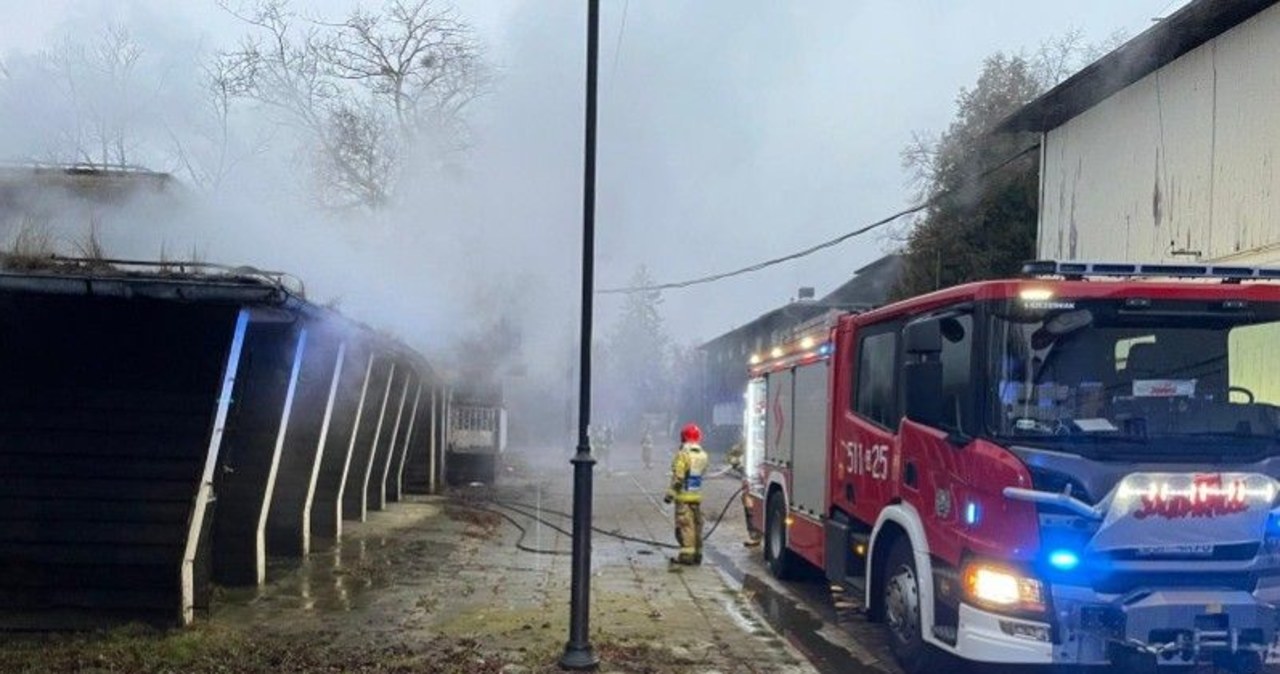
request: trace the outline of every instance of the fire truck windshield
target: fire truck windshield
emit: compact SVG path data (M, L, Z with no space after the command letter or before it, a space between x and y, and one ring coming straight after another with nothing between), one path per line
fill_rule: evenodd
M1002 439L1039 439L1068 447L1114 442L1161 451L1196 453L1210 445L1215 453L1269 453L1280 433L1280 307L1234 302L1153 301L1128 299L1006 303L991 318L988 363L990 433Z

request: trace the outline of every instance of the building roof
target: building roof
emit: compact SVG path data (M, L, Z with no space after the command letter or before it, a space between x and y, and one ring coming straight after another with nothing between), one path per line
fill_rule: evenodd
M720 335L702 344L697 348L706 350L715 348L726 342L732 342L745 335L753 335L762 330L770 331L779 325L794 325L814 317L826 311L827 307L815 301L806 300L804 301L794 301L766 312L755 319Z
M175 179L169 174L131 166L102 166L71 164L0 164L0 190L30 189L34 190L61 189L78 197L94 200L112 200L141 190L164 191Z
M745 335L753 335L761 331L772 331L780 327L795 326L834 309L852 310L880 305L886 301L894 285L899 279L902 267L902 255L892 254L881 258L857 270L851 279L819 300L815 301L806 300L794 301L765 313L753 320L718 336L704 343L699 348L705 350L713 348L727 342L732 342Z
M904 263L902 255L892 254L883 257L867 265L856 271L854 277L821 299L819 304L852 308L877 306L887 301L894 287L900 279Z
M1044 132L1061 125L1096 105L1115 93L1272 6L1279 0L1195 0L1080 71L1002 121L996 128L997 132Z
M102 204L118 203L130 198L145 194L170 194L178 184L169 174L132 167L105 167L73 165L15 164L0 164L0 219L23 214L45 218L68 213L73 209L92 208Z

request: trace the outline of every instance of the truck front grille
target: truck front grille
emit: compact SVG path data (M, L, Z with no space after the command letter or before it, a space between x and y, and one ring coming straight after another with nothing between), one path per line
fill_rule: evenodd
M1183 589L1219 589L1240 590L1252 592L1256 589L1257 579L1254 574L1247 572L1166 572L1120 571L1100 575L1095 578L1092 584L1094 591L1107 594L1123 594L1137 590L1174 588Z

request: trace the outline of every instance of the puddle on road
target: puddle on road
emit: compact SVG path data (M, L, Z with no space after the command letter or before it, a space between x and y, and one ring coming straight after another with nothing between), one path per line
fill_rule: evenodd
M770 628L803 654L821 674L890 674L900 671L881 657L888 652L880 639L878 626L867 623L844 603L849 600L842 595L834 597L825 581L816 582L800 579L788 584L785 591L774 586L771 581L744 569L732 555L712 547L708 552L719 570L736 584L741 584L741 594ZM813 576L815 580L821 576L815 571Z
M310 618L340 624L377 602L391 602L412 606L419 601L419 584L432 575L456 547L440 540L434 528L420 525L436 509L409 506L398 517L379 514L368 522L352 525L341 542L318 540L311 554L301 559L269 558L266 583L259 587L233 588L217 587L210 616L216 621L243 624L303 626Z

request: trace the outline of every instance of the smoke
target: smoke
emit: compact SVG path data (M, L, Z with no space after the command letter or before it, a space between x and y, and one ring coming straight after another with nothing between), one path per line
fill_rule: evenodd
M317 207L306 176L311 167L304 140L267 110L238 106L224 130L202 83L210 54L235 47L245 27L211 2L148 0L28 3L0 0L0 25L28 27L0 37L0 160L76 159L78 146L95 146L95 119L127 133L122 155L130 162L175 174L182 187L110 208L76 210L57 226L64 250L85 233L91 213L109 255L189 257L291 271L306 280L311 300L337 303L346 315L393 332L440 363L479 356L523 382L529 399L553 399L538 421L564 427L578 323L585 11L580 3L524 0L475 0L456 4L462 17L474 22L494 73L490 93L471 107L468 151L445 161L425 151L394 205L379 212L336 213ZM1049 7L996 0L960 7L933 3L755 2L722 0L695 3L605 2L602 15L597 283L622 286L641 263L659 280L686 278L763 259L825 239L899 208L907 199L897 154L917 129L941 129L952 114L954 92L971 82L984 56L1038 43L1067 24L1100 36L1157 12L1168 0L1144 0L1141 7L1099 0ZM697 343L782 303L802 284L831 290L894 243L868 239L751 277L668 295L663 306L676 343ZM60 75L49 57L68 44L90 45L110 26L123 26L142 50L132 75L96 94ZM482 348L505 319L521 336L505 354ZM359 0L315 0L304 5L314 16L341 17ZM596 303L597 334L605 334L620 305L612 298Z
M120 14L89 12L71 18L44 50L13 51L4 56L0 91L0 157L24 161L128 163L174 174L177 183L158 193L145 189L120 202L67 197L60 203L26 204L22 210L42 212L58 252L73 255L93 231L108 256L137 259L191 259L291 272L305 280L308 298L391 334L429 355L435 367L453 373L484 371L507 379L514 395L554 411L556 423L541 431L562 437L565 403L572 394L565 374L577 325L577 293L569 292L579 275L579 194L577 161L548 162L546 158L579 154L581 120L538 108L556 98L577 98L578 78L562 78L563 91L543 86L533 93L528 76L499 80L469 119L471 146L462 154L441 155L433 144L407 148L409 173L392 205L376 211L323 209L312 189L308 140L267 109L239 103L222 124L211 104L204 71L216 49L235 47L235 25L214 39L174 22L158 8L135 4ZM107 73L103 26L125 31L137 52L130 69ZM0 238L17 236L21 218L0 219ZM525 416L550 417L551 413L524 411ZM524 395L536 383L540 396ZM540 129L529 136L531 118Z

